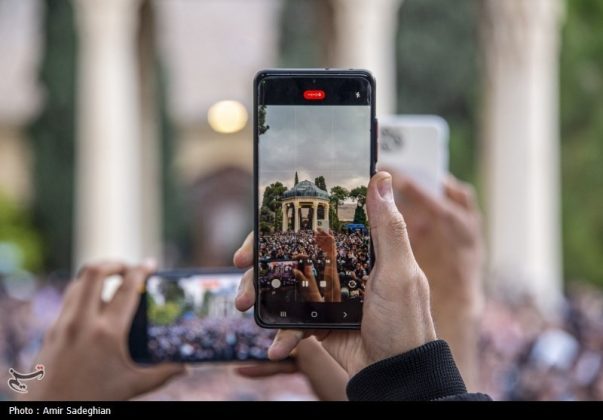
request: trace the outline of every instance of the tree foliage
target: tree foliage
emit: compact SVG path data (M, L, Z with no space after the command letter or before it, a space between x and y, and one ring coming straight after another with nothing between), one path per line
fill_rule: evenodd
M331 207L334 207L335 211L336 218L338 221L338 209L349 196L350 192L346 189L340 186L336 186L330 189L331 194L330 199L331 203Z
M172 302L168 301L163 305L159 305L154 302L153 299L148 299L148 317L150 322L156 325L169 325L173 323L181 316L182 312L182 306L176 302Z
M561 68L562 161L562 180L563 192L562 196L565 275L567 279L579 279L591 281L603 285L603 165L603 64L603 3L599 0L566 1L567 13L564 29Z
M364 207L366 203L367 190L367 186L362 186L354 188L350 191L349 197L355 201L356 201L359 207Z
M36 272L40 270L42 266L42 245L40 236L32 224L29 213L23 212L17 205L6 198L0 191L0 273L9 271L12 272L24 269L30 271Z
M45 252L43 256L45 265L54 269L70 269L72 265L74 200L75 126L76 36L75 32L73 6L71 0L46 0L43 26L45 43L45 47L39 74L40 83L45 87L45 103L42 111L29 129L35 158L33 170L33 182L36 194L33 206L34 222L42 238Z
M328 191L326 184L326 182L324 176L320 176L315 178L315 185L319 188L325 191Z
M280 230L282 227L282 219L281 198L284 192L287 191L287 187L280 182L276 182L266 187L263 196L262 204L260 210L260 231L267 233L273 230Z
M268 130L270 128L266 121L267 114L267 110L266 105L260 105L258 111L258 131L260 135L265 134Z
M476 181L477 145L476 140L479 90L480 86L478 68L478 0L405 0L400 8L399 15L399 28L397 38L397 92L398 114L435 114L444 117L450 125L450 170L459 178L470 181Z
M366 226L367 224L367 218L366 213L363 207L361 206L357 206L355 210L353 222L355 224L362 224Z

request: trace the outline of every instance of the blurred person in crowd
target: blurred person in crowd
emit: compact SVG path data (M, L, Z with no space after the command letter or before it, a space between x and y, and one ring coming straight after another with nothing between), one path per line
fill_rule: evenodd
M451 176L445 181L443 197L433 197L414 182L392 170L396 202L406 221L412 250L421 268L427 276L431 293L431 308L438 337L449 343L460 370L469 389L479 389L478 360L479 325L483 304L482 278L484 259L481 217L473 188ZM317 341L308 339L301 342L296 350L297 370L308 378L319 398L324 400L345 398L345 388L348 378L341 374L341 367L329 360L330 356L324 350L320 351ZM244 376L257 377L291 371L291 364L274 364L242 368L237 371ZM240 253L252 252L250 241ZM321 392L324 388L331 392ZM324 374L327 370L333 374Z
M329 354L343 368L349 379L346 386L347 397L352 400L488 400L487 396L480 394L469 394L446 342L437 339L430 308L429 285L426 277L415 259L410 243L406 224L394 201L393 180L389 173L379 172L372 178L368 188L367 205L375 254L375 263L366 286L361 331L317 331L279 330L268 352L270 359L279 361L285 358L306 338L315 334ZM236 302L237 308L242 311L249 309L255 302L254 272L251 267L244 275ZM234 264L241 268L250 267L253 262L253 236L249 235L244 244L234 256ZM321 376L329 376L328 372L323 371ZM443 215L450 220L452 215Z

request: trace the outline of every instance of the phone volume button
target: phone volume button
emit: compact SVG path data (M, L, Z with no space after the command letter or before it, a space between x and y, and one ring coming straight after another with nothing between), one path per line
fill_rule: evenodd
M378 119L374 117L373 124L373 132L374 140L373 145L374 151L373 149L374 161L378 163L379 145L379 134L378 127L379 129Z

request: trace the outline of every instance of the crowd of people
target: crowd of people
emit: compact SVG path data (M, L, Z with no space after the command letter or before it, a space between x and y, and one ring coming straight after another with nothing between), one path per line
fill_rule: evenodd
M554 322L546 319L530 301L513 302L489 298L481 326L480 353L480 385L482 390L498 400L603 400L603 294L597 289L582 285L571 288L562 317ZM243 361L252 357L262 358L273 337L274 331L258 329L251 317L226 321L207 320L204 324L172 326L167 334L158 330L153 335L161 339L161 356L179 353L184 356L217 359L232 354ZM60 290L47 286L38 289L30 302L16 300L0 290L0 306L2 310L0 328L1 359L0 368L6 373L10 367L25 371L35 362L34 358L42 342L42 337L51 320L55 318L60 308ZM179 389L190 388L190 381L196 378L213 391L212 398L230 395L226 385L221 389L207 383L207 376L177 379L170 387L170 392L177 394ZM0 400L15 398L4 381L0 385ZM214 372L215 383L228 384L222 378L229 375L225 370ZM296 381L292 381L298 391L302 389ZM44 308L43 318L40 308ZM261 398L271 398L266 394Z
M579 285L571 289L560 318L552 320L543 316L531 301L511 303L494 299L488 301L481 330L480 353L481 386L483 390L496 399L505 400L603 400L603 294L595 288Z
M311 230L302 230L298 232L279 232L261 235L259 239L259 251L260 269L259 276L260 286L269 289L274 279L279 279L279 287L290 285L296 281L292 273L293 268L301 269L300 265L295 265L294 260L300 256L304 256L303 264L311 264L316 279L322 278L325 267L325 261L328 257L322 249L316 244L315 233ZM353 298L360 297L370 270L369 235L367 231L358 230L350 233L334 233L336 247L337 269L341 286L342 298Z
M274 330L262 329L257 326L252 316L245 316L219 319L213 318L197 318L182 320L168 326L156 325L149 327L148 334L150 356L156 361L167 360L192 361L198 360L219 361L236 359L241 361L256 360L265 360L267 356L267 350L271 343L275 334Z

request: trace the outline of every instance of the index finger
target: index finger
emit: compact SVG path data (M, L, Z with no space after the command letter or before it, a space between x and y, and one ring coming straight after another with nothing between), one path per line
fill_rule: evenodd
M107 278L116 275L123 275L128 267L122 262L105 262L85 266L80 272L78 281L82 282L80 287L81 289L78 301L74 308L77 317L84 313L89 313L94 314L99 311L102 306L101 296L104 283Z
M143 290L146 278L154 271L154 267L142 264L141 266L128 268L124 276L122 283L116 292L112 300L105 307L104 312L107 317L111 319L111 325L115 325L116 329L123 333L127 334L140 300L141 293Z
M300 342L303 339L310 333L299 330L278 330L274 340L268 351L268 356L271 361L279 361L287 358Z
M247 268L253 265L253 252L254 236L253 232L250 232L239 249L234 253L233 261L234 265L238 268Z
M237 367L236 370L238 374L250 378L261 378L273 376L279 374L287 374L294 373L298 371L296 364L291 361L282 361L280 362L263 363L255 365Z

